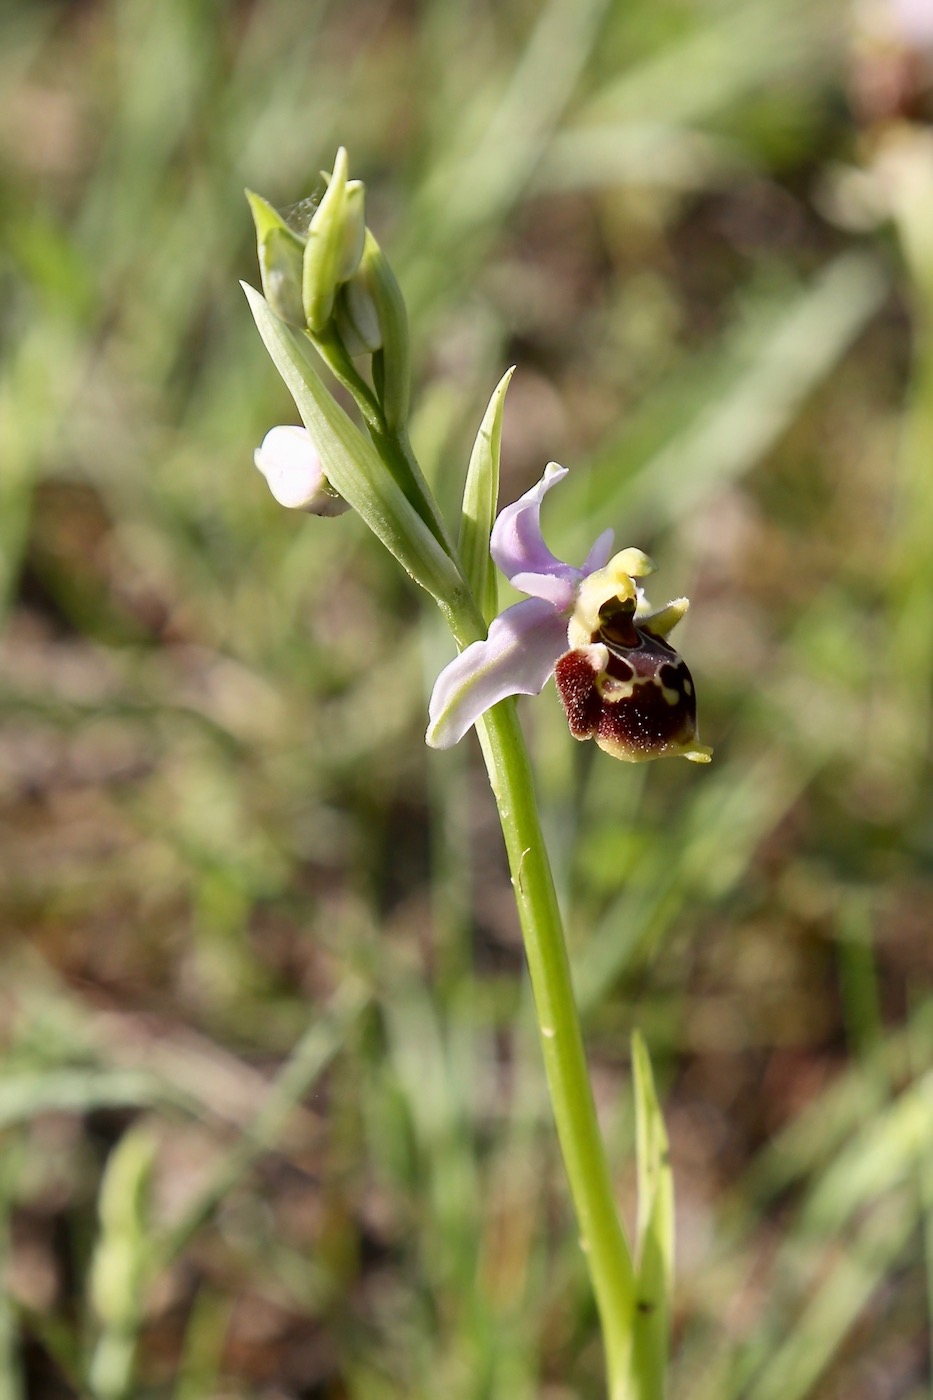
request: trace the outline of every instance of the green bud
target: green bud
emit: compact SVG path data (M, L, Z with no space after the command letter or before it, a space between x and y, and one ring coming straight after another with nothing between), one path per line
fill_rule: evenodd
M259 262L263 289L267 300L277 315L289 324L303 328L305 324L305 315L302 301L302 268L305 243L289 226L275 208L261 197L247 190L246 194L256 227Z
M341 283L349 281L358 268L364 249L366 228L365 219L365 187L362 181L355 180L347 182L344 211L343 256L338 275Z
M334 316L343 346L351 356L374 353L382 347L382 334L375 302L371 291L369 270L364 261L353 276L340 290L337 297Z
M303 257L302 296L307 326L315 334L322 332L333 315L335 299L340 286L351 278L359 263L363 250L365 231L364 188L360 181L347 182L347 152L342 146L338 151L332 176L310 224Z
M407 314L401 290L389 264L373 235L367 229L364 250L360 266L360 274L371 296L380 330L381 347L373 356L373 381L390 431L404 427L407 420L410 394L410 355Z

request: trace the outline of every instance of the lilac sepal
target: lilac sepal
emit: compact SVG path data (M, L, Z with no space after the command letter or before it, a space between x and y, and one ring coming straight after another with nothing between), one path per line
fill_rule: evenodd
M510 581L517 575L549 575L575 584L581 580L582 571L564 563L551 554L543 540L540 527L540 508L544 497L551 487L568 475L568 469L550 462L539 482L510 506L505 507L498 516L491 532L490 551L495 564Z
M605 566L611 555L615 537L613 529L609 529L599 536L590 551L582 568L561 564L561 574L537 572L516 572L509 577L514 588L533 597L545 599L560 611L569 610L573 605L579 585L589 574Z
M609 528L600 535L592 546L580 572L585 577L606 565L612 555L615 538L615 533L613 529Z
M512 605L492 622L487 639L469 645L439 676L431 698L426 742L432 747L447 748L458 742L486 709L510 694L539 694L554 669L557 660L567 649L567 620L545 599L532 597Z

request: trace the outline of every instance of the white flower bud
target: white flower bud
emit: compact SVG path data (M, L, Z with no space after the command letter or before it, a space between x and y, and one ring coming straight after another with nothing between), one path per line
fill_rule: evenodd
M323 516L336 516L348 509L347 502L335 492L325 477L321 461L306 428L293 425L283 425L271 428L254 454L254 462L265 478L275 499L283 506Z

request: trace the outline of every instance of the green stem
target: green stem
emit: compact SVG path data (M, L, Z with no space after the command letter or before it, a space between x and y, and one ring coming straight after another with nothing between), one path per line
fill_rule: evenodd
M436 502L428 487L404 429L390 431L385 420L385 416L376 396L357 370L335 331L329 330L317 335L306 332L307 336L338 381L354 398L373 441L382 458L406 496L451 558L456 558L456 551Z
M330 329L316 335L309 331L305 333L337 380L354 398L369 429L382 434L386 432L384 417L376 397L356 368L335 331Z
M459 563L458 553L436 501L428 486L404 428L391 432L387 429L383 435L371 432L376 447L400 483L407 479L411 484L412 502L435 537L451 558Z
M532 772L513 698L494 705L477 722L476 726L504 837L531 982L551 1104L580 1233L580 1240L597 1301L607 1362L609 1400L638 1400L632 1373L633 1322L636 1286L633 1262L618 1213L590 1081L559 906L538 812ZM446 615L461 649L486 633L485 624L471 595Z
M531 770L513 699L495 706L476 724L504 835L533 990L541 1044L556 1127L602 1325L611 1400L627 1400L630 1395L631 1340L635 1285L633 1265L618 1213L588 1073L559 908L538 815Z

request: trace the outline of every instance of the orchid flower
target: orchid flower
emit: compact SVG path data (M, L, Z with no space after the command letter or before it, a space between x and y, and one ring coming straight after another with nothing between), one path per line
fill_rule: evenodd
M639 550L631 547L611 556L614 532L599 535L581 568L560 561L550 552L541 535L540 510L546 493L569 473L552 461L537 484L498 515L489 539L492 559L516 589L530 596L506 609L491 623L487 638L470 644L437 678L430 703L427 743L440 749L454 745L487 709L508 695L538 694L553 673L572 733L579 740L591 738L610 755L631 762L678 755L697 762L708 762L712 751L697 742L695 692L690 672L666 637L688 609L688 599L681 598L652 613L636 580L653 571L653 563Z
M320 457L305 427L292 425L281 425L272 428L265 436L261 445L254 453L254 462L265 478L275 499L283 506L322 516L336 516L348 509L347 504L326 479Z

